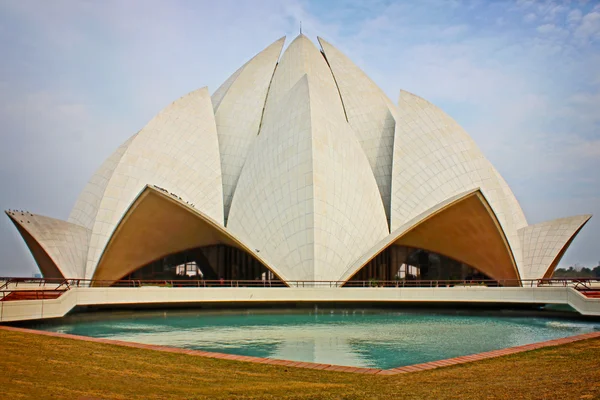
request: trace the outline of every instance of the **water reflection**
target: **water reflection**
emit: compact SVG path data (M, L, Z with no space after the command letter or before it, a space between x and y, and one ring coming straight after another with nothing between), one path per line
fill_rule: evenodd
M136 342L254 356L362 367L390 368L531 343L588 332L600 328L600 323L543 318L478 315L453 315L422 313L372 312L326 312L316 315L312 312L275 313L245 312L231 313L171 312L141 313L101 319L70 319L59 325L43 324L36 328L68 333Z

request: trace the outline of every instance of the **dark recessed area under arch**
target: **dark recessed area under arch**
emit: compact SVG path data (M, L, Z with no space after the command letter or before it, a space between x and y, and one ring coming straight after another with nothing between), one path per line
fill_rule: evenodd
M221 280L234 281L267 281L272 284L283 286L282 282L265 266L259 261L243 250L228 245L215 245L211 246L200 247L172 254L147 264L122 278L124 280L184 280L217 281ZM240 286L244 286L244 282L240 282Z
M357 282L408 281L446 281L450 280L465 281L491 281L492 278L472 267L448 257L422 249L413 248L405 246L392 245L381 252L355 274L344 286L350 287L355 286ZM489 285L494 282L488 282Z

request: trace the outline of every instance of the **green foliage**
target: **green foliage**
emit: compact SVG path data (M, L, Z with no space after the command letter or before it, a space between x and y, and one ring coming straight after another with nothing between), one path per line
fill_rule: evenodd
M553 277L558 278L569 278L573 277L584 278L600 278L600 265L593 268L582 267L579 271L572 266L567 269L561 268L555 270Z

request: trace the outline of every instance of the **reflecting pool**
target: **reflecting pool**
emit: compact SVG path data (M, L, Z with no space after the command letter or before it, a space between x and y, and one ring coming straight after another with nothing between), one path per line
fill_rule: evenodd
M99 314L68 318L52 323L46 322L35 324L33 328L57 332L143 343L252 356L384 369L471 354L591 332L600 329L600 321L585 321L485 312L474 313L454 312L408 312L340 309L336 310L286 311L173 311Z

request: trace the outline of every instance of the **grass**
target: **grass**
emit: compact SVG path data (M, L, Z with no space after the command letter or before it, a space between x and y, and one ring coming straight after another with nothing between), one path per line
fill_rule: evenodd
M427 371L393 376L378 376L332 372L213 359L23 333L0 330L0 398L12 399L31 398L41 399L48 398L150 399L187 398L233 399L240 398L271 399L556 399L600 399L600 339L587 340L503 357Z

